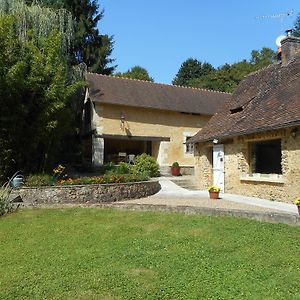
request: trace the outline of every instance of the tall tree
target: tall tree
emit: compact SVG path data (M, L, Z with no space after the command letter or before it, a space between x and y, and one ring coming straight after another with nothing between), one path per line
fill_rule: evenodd
M116 73L115 76L118 77L128 78L141 80L154 82L152 81L154 81L152 77L151 77L146 69L140 66L134 66L126 72L122 73Z
M252 50L251 55L250 63L258 70L267 66L274 63L276 58L276 54L272 49L264 47L260 51L258 50Z
M185 84L187 86L199 88L203 88L220 91L229 92L233 92L241 80L250 73L256 71L269 65L274 63L276 53L271 49L267 48L263 48L260 50L254 50L251 52L251 56L250 60L243 60L239 62L232 64L226 64L218 68L219 69L212 70L203 75L194 77L188 80Z
M73 116L72 108L74 96L82 86L82 82L73 78L76 74L68 63L68 58L65 46L65 35L67 28L63 29L57 24L53 15L59 15L60 12L38 7L14 6L13 0L8 3L12 6L1 7L0 22L0 97L1 101L0 112L0 177L10 174L19 169L27 172L41 170L55 158L61 148L63 139L73 130L72 122ZM48 32L40 29L53 28ZM24 17L20 23L20 16Z
M294 34L296 37L300 37L300 12L295 22L294 29Z
M215 70L214 69L212 65L206 62L202 63L196 59L190 58L183 62L182 64L172 83L175 85L185 86L188 85L189 81L193 79L199 78L207 75L211 72Z
M104 11L100 9L96 0L41 0L38 2L45 6L57 8L64 8L71 12L74 20L75 34L75 38L73 48L73 59L75 64L80 63L85 63L87 66L89 71L108 75L113 73L115 66L112 65L115 60L110 57L113 50L113 37L106 35L101 35L97 26L99 22L103 17ZM33 3L37 0L26 0L28 4Z

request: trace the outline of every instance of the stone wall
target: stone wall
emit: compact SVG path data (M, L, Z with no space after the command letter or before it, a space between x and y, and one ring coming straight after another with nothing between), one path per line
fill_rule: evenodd
M211 116L185 114L178 112L168 111L146 108L124 106L118 105L103 104L96 103L92 113L93 119L92 126L97 135L131 136L150 137L161 137L170 138L170 141L152 141L152 154L157 160L160 166L170 166L173 162L177 161L180 165L194 167L194 155L191 153L186 153L185 148L186 137L195 135L208 121ZM120 114L125 115L124 129L120 124ZM102 157L94 151L95 162L102 162L96 157ZM101 152L105 151L103 147Z
M150 181L146 182L142 182L118 184L104 184L68 186L38 187L23 187L18 189L14 189L12 193L12 198L20 196L25 204L33 205L40 204L51 204L64 203L68 204L75 203L106 203L129 199L136 199L146 197L157 193L161 187L158 181Z
M290 129L275 130L267 132L237 137L229 141L224 141L225 161L225 192L229 193L280 201L289 203L300 195L300 127L298 129L296 137L293 137ZM248 144L258 141L272 140L273 139L281 139L281 158L282 174L251 174L250 148ZM197 145L196 150L196 160L195 173L199 187L206 189L212 182L212 161L210 161L212 150L212 144L207 143Z
M195 145L195 172L196 182L200 189L207 189L212 183L213 179L212 166L212 154L213 148L211 143L211 145L207 143L208 144Z

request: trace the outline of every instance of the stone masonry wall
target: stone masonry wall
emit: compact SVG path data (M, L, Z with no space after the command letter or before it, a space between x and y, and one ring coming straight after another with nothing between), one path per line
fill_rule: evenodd
M206 144L202 145L196 144L195 147L195 171L196 182L200 189L205 189L212 184L213 179L212 168L212 145Z
M229 193L255 197L291 203L296 197L300 196L300 130L298 129L296 137L292 137L290 129L277 130L235 138L230 142L224 143L225 159L225 192ZM270 174L263 174L258 177L251 173L249 153L249 143L259 141L269 140L271 139L281 139L281 155L282 175ZM209 162L209 156L213 149L208 147L208 144L201 144L197 146L196 164L195 171L198 183L201 188L207 188L212 182L212 166Z
M64 203L68 204L73 203L105 203L129 199L134 199L146 197L157 193L161 187L158 181L150 181L146 182L142 182L118 184L103 184L68 186L38 187L23 187L18 189L14 189L11 196L14 198L20 195L24 203L29 205L44 204L51 204Z
M208 121L211 116L185 114L177 112L160 110L147 108L131 107L127 106L103 104L96 104L94 115L94 126L97 130L97 134L118 135L126 136L130 135L132 136L153 137L157 136L170 138L170 141L152 142L152 154L157 160L161 166L171 166L173 162L177 161L181 166L194 167L194 154L185 152L185 142L186 136L194 136ZM125 129L120 128L120 116L122 113L125 117Z

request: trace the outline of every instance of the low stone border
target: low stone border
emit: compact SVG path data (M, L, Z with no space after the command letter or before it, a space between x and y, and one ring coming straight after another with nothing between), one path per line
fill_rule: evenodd
M295 214L282 213L278 212L265 212L247 211L234 209L214 208L201 207L181 206L157 205L145 204L115 203L113 204L102 205L104 207L108 207L112 208L128 210L149 211L172 212L180 212L185 214L211 216L226 216L246 218L250 219L254 219L260 221L272 223L280 223L295 226L300 226L300 219L299 215Z
M59 186L39 187L23 187L13 190L11 196L12 200L20 196L25 205L51 204L64 203L68 204L75 203L106 203L130 199L136 199L150 196L158 192L161 188L161 187L158 181L148 181L144 182L125 183L111 184L100 184Z

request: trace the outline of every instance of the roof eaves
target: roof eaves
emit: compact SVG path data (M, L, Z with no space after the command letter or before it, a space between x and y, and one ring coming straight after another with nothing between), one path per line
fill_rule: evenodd
M112 105L126 106L131 107L136 107L148 109L152 109L162 111L167 111L183 113L188 114L192 114L208 116L212 116L215 114L203 111L199 112L184 110L175 109L167 108L159 108L151 106L141 105L135 105L127 103L125 104L117 103L113 103L109 101L105 101L97 99L98 98L93 99L92 97L89 97L91 101L95 102L96 103L100 103Z
M294 121L283 124L272 126L267 126L256 129L251 130L244 132L246 131L234 132L236 133L227 134L212 136L211 137L198 140L197 139L196 137L189 140L189 142L194 143L203 143L214 140L215 139L224 140L235 137L240 136L242 136L256 133L260 133L265 131L281 129L287 128L295 126L300 126L300 120L296 120L298 121Z

